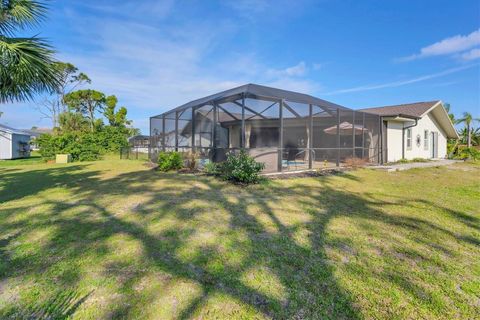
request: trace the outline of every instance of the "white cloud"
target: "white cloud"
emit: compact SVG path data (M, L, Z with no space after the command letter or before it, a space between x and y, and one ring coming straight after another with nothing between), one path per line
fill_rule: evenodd
M307 67L306 62L302 61L297 64L293 66L282 69L269 69L267 72L268 75L274 77L282 77L286 76L291 77L295 77L304 76L307 72Z
M465 51L472 48L480 45L480 29L479 29L467 35L458 35L444 39L431 45L425 47L420 50L420 53L398 59L401 61L409 61L417 59L435 56L445 55L449 55Z
M62 12L67 18L71 41L58 47L60 60L71 62L92 79L91 87L117 96L121 105L125 105L129 111L129 117L144 133L148 133L148 118L194 99L247 83L258 83L307 93L311 93L320 88L318 84L303 77L308 71L307 64L303 61L283 69L273 66L258 56L251 47L229 46L227 51L224 46L229 43L243 30L244 24L237 19L232 20L231 16L212 19L201 17L190 19L186 16L177 15L177 5L172 1L158 2L158 6L153 7L132 1L126 1L113 5L106 0L95 0L82 2L65 8ZM239 4L236 10L241 11L255 4L247 1ZM275 6L273 1L265 1L265 5L257 6L258 10L271 10L263 6ZM39 115L29 108L30 116L24 117L31 122ZM146 0L147 5L156 1ZM19 122L19 119L12 119L11 122ZM282 12L289 12L283 7Z
M480 58L480 48L476 48L469 51L463 53L459 56L461 60L466 61L471 61Z
M110 94L116 94L121 104L127 106L130 115L143 132L148 132L148 123L140 120L143 115L147 120L149 116L159 114L188 101L220 91L251 82L274 86L311 93L319 86L313 82L302 78L308 71L307 64L302 61L295 65L282 69L271 68L261 61L254 52L227 52L215 60L211 60L212 53L217 53L218 46L224 39L233 36L237 30L227 21L199 21L176 24L174 28L168 25L158 25L154 27L135 21L126 21L110 17L109 19L89 19L87 30L79 26L79 34L88 33L82 36L94 49L87 52L66 52L60 56L60 60L72 62L82 71L89 75L93 82L91 86Z
M341 94L345 93L358 92L382 89L387 88L398 87L407 85L428 80L441 77L475 67L480 66L477 64L471 65L454 68L449 69L436 73L426 75L418 77L405 80L385 83L384 84L368 85L344 89L334 91L325 93L322 95L330 95Z

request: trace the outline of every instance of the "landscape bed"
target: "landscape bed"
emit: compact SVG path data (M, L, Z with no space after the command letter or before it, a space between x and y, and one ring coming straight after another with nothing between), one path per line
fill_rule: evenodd
M478 318L480 314L480 213L480 165L473 163L389 173L364 169L333 175L271 180L247 187L239 187L208 176L154 172L140 161L117 160L108 157L101 161L59 165L40 163L0 165L0 318L142 318L158 319L217 318L291 318L296 319L355 318Z

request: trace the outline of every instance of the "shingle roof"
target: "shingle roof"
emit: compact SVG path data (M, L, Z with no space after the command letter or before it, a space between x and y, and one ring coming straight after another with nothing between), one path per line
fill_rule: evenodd
M29 134L23 131L16 129L13 128L2 124L0 124L0 131L2 131L6 132L10 134L28 135L30 135Z
M405 104L387 106L370 108L361 109L358 111L362 111L382 116L405 115L415 117L421 117L426 112L439 102L438 99L437 101L421 102Z

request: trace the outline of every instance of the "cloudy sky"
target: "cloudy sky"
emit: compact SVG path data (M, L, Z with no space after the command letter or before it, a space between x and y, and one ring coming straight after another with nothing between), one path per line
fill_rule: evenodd
M479 0L368 1L346 0L301 1L237 0L211 1L201 0L181 1L165 0L122 1L90 0L51 1L49 19L39 28L30 32L48 38L57 51L58 59L75 65L93 79L90 87L118 96L120 105L126 105L135 125L148 134L148 118L193 99L246 83L257 83L311 94L354 109L364 107L440 99L451 104L456 115L468 111L480 118L480 4ZM51 125L35 108L35 102L17 104L0 105L1 122L17 128L43 127Z

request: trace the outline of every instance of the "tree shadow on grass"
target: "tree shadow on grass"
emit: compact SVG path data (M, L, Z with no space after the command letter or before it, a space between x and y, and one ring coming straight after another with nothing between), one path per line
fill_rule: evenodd
M0 180L0 203L13 200L17 200L30 195L35 195L45 190L56 187L77 188L83 181L91 179L101 172L95 171L84 171L88 168L89 164L79 164L77 165L72 165L59 167L59 166L43 169L27 170L18 172L18 169L10 169L0 170L1 179Z
M456 240L471 243L466 235L459 235L425 220L404 216L386 214L377 207L388 204L365 198L361 195L337 189L329 176L320 178L313 184L298 183L293 186L273 182L266 185L243 188L230 186L207 177L156 173L147 171L127 173L108 179L98 179L99 172L78 172L59 169L45 173L33 171L35 179L43 178L39 186L29 188L17 197L33 195L54 185L64 183L80 200L73 203L64 203L45 199L51 213L36 221L34 228L56 226L50 242L38 253L52 256L52 252L67 251L62 259L75 263L92 248L100 255L107 255L112 249L105 243L115 235L127 235L141 244L142 249L140 265L135 262L112 261L103 266L103 275L116 278L123 295L110 306L107 317L135 318L144 306L145 297L138 299L134 289L147 272L157 271L171 275L174 279L184 279L199 285L202 291L191 301L180 306L175 318L188 319L198 315L211 297L218 294L230 297L267 317L278 318L319 318L354 319L363 317L351 294L338 282L335 263L329 256L329 250L333 249L353 257L356 250L348 240L340 239L328 231L329 225L335 219L345 217L358 220L368 228L373 222L395 227L399 234L405 235L414 230L420 234L438 233ZM197 217L205 214L220 215L216 210L227 213L228 229L221 232L231 241L230 249L243 253L235 263L229 262L220 243L198 246L194 254L182 258L181 251L194 244L190 242L196 226L204 229L209 226L195 224ZM146 197L133 214L138 214L138 219L127 219L97 200L110 195L141 195ZM278 279L284 292L278 297L245 283L245 275L257 268L264 268ZM388 270L369 275L398 286L418 299L423 299L429 295L400 271ZM14 274L31 275L52 268L62 261L38 260L26 255L23 260L7 261L6 271L16 266ZM288 197L297 201L303 214L307 213L308 218L298 223L287 223L278 208ZM69 268L68 282L56 277L57 284L69 290L75 289L81 280L79 270ZM168 222L172 218L184 222L152 232L148 223ZM402 259L430 259L413 251L389 253L388 258L395 254ZM89 208L85 212L73 216L60 214L79 205ZM307 244L300 243L294 234L300 229L304 230ZM4 232L18 229L21 225L4 223L1 227ZM19 183L11 177L4 183L11 186ZM225 317L229 314L218 311L213 316ZM198 200L206 202L206 207L200 207ZM0 280L11 275L2 273ZM386 240L389 234L379 234ZM246 237L235 237L238 232Z

